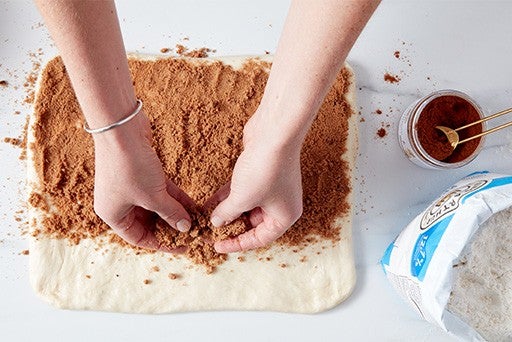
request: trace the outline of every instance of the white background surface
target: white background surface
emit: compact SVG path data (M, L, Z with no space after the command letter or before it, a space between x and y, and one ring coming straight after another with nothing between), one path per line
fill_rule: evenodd
M36 298L29 287L27 269L28 257L18 254L28 246L14 217L25 217L14 212L23 208L24 163L18 160L20 150L0 142L0 339L4 341L47 340L163 340L192 341L202 339L214 341L311 341L452 341L451 337L420 319L395 293L387 282L378 262L386 247L403 227L443 190L463 176L474 171L487 170L508 174L512 172L512 131L503 131L487 139L485 149L473 163L457 171L432 171L421 169L407 160L399 149L396 137L397 122L402 111L414 100L434 90L452 88L468 92L489 113L512 106L512 2L473 1L384 1L359 39L348 60L355 69L358 86L358 105L364 122L360 122L360 154L357 171L354 234L358 280L357 288L350 299L331 311L316 315L232 312L196 313L150 316L56 310ZM275 49L288 7L288 1L118 1L118 9L127 50L158 54L162 47L172 48L179 42L191 48L208 47L217 50L216 55L262 54ZM0 88L0 137L18 137L30 108L22 103L25 93L22 85L32 64L28 54L42 48L44 62L57 53L32 3L1 0L0 5L0 78L9 81L9 88ZM387 84L383 79L384 72L400 75L400 84ZM388 125L388 136L379 139L375 133L383 125ZM395 50L401 51L400 60L392 56ZM380 108L384 114L374 114Z

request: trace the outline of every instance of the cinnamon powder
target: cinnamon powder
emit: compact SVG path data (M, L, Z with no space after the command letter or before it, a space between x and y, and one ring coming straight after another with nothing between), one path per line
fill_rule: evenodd
M205 265L210 272L228 256L215 253L212 242L234 236L248 229L248 221L243 218L223 229L212 229L209 222L209 210L203 207L205 200L230 179L233 166L242 149L242 134L244 125L258 107L268 76L269 64L256 60L248 61L239 71L220 62L196 63L181 59L161 59L156 61L129 60L129 64L137 97L142 99L152 126L155 150L162 162L165 173L198 204L197 208L188 208L193 218L193 226L189 233L179 233L160 220L155 223L155 234L162 243L169 246L188 246L186 255L195 262ZM127 246L93 212L94 154L92 138L83 131L83 117L61 59L55 57L43 71L41 87L35 106L35 129L34 161L41 184L40 192L32 195L31 204L48 212L38 231L40 235L64 239L78 244L82 238L109 237L109 241ZM299 249L319 241L338 242L340 228L333 225L334 219L348 213L351 207L347 200L350 188L348 164L339 157L346 151L348 119L353 113L344 96L349 88L350 71L342 70L326 98L306 139L301 155L304 201L303 216L276 242L285 247L293 246ZM43 198L50 198L54 210L50 211Z
M454 151L449 143L446 135L436 128L438 126L445 126L455 129L477 121L480 119L479 113L473 105L465 99L459 96L445 95L436 98L426 105L419 117L416 126L419 141L426 152L435 159L448 163L454 163L459 162L469 157L477 148L480 142L480 137L458 145ZM478 124L467 128L458 132L460 141L478 134L482 132L482 125Z
M384 81L394 84L395 83L399 83L401 79L400 78L398 75L392 75L389 73L385 73L383 79L384 77Z

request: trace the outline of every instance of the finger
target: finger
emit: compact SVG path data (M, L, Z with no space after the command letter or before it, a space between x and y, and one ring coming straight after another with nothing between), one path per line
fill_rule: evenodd
M154 235L157 240L159 246L158 250L169 253L177 254L181 254L185 252L187 248L184 247L172 248L162 245L154 233L154 229L156 222L156 217L155 213L151 212L140 207L134 207L133 211L135 212L135 220L139 222L144 226L146 230L149 230L149 234Z
M257 227L246 232L234 238L216 242L214 246L218 253L227 253L238 252L263 247L274 241L282 235L290 227L284 227L275 220L270 218L262 221Z
M165 221L172 227L182 232L188 231L191 227L191 219L189 214L184 208L182 204L168 194L167 191L161 191L154 197L152 201L148 206L144 206L145 209L156 213Z
M208 209L216 206L221 202L225 200L229 195L230 191L230 187L231 183L229 182L225 184L213 194L210 198L206 200L204 204L204 208Z
M264 218L262 209L259 207L255 208L249 213L249 220L252 227L256 227L263 222Z
M171 197L175 199L179 202L188 210L194 210L197 206L193 199L190 197L181 189L177 186L170 180L166 181L167 191L169 193Z
M246 209L242 207L233 201L231 196L230 198L229 195L226 199L219 203L213 211L211 215L211 222L214 227L220 227L231 222L237 218L241 216L241 214L251 208Z
M135 208L129 212L122 221L116 223L112 228L116 234L120 236L124 240L132 245L146 249L155 250L159 250L172 253L180 252L179 250L161 246L156 237L148 228L149 228L146 221L146 215L141 215L140 211L136 211L140 208Z

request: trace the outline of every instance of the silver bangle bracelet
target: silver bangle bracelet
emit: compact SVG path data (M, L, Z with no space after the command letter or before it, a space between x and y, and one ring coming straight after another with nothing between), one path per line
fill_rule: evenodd
M101 127L102 128L90 129L87 124L86 122L84 125L84 130L88 133L93 134L102 133L109 130L119 126L129 121L134 118L137 114L139 114L142 108L143 104L141 100L137 98L137 106L133 113L132 113L128 116L122 119L121 120L107 126Z

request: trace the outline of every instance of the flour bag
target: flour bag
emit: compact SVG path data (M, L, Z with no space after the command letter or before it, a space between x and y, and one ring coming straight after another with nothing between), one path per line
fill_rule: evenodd
M444 193L410 223L388 247L381 261L386 276L398 293L426 320L437 325L452 334L467 341L512 341L512 176L480 172L470 175L458 182Z

